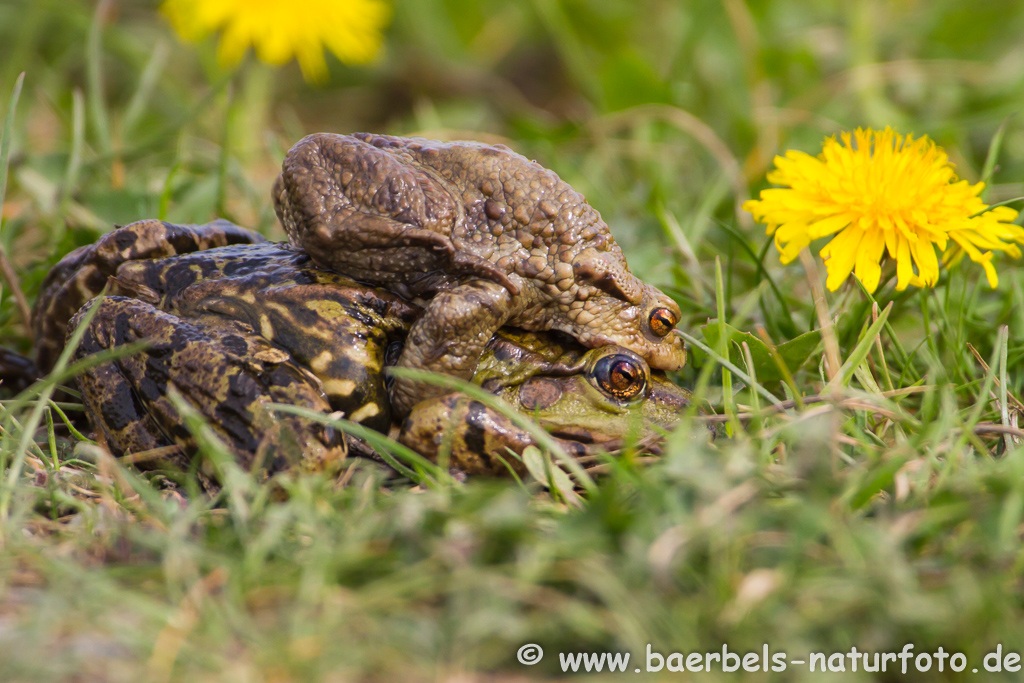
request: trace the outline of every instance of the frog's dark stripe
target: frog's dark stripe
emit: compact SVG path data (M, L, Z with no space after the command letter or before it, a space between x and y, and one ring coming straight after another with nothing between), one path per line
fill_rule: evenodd
M150 337L150 345L147 350L142 356L145 360L144 367L141 377L136 377L136 387L143 399L152 403L156 403L165 397L168 380L173 379L173 371L171 365L173 363L175 350L182 347L187 343L186 335L187 329L173 329L166 341ZM166 334L166 330L161 330L162 334Z
M127 313L121 312L115 316L113 329L114 331L114 344L117 345L125 344L135 340L131 327L131 318ZM121 297L111 297L111 301L121 301Z
M241 357L247 352L248 346L242 337L235 335L229 335L221 338L221 343L226 350Z
M99 406L106 425L110 430L121 431L145 414L145 409L135 393L127 383L121 384L112 384L106 387L107 391L105 399ZM105 348L90 331L84 335L77 352L80 357L100 352ZM120 316L115 321L115 336L119 336L118 330L124 330L126 321L120 320ZM123 371L115 361L111 365L115 367L117 372L123 376Z
M118 251L127 253L138 241L138 236L134 231L117 230L114 234L114 243Z
M464 431L464 442L469 452L484 454L488 452L486 436L488 426L491 421L488 416L486 405L477 401L470 401L466 416L466 427Z
M145 409L128 383L114 385L110 388L101 407L103 418L108 428L117 431L123 430L130 425L140 420L145 413Z
M568 451L570 455L577 459L587 455L587 449L584 444L574 440L570 440L563 444L564 449Z
M275 255L255 254L249 255L243 260L229 260L224 263L222 269L224 276L228 277L239 274L245 274L265 268L271 261Z
M138 364L145 359L140 355L120 358L86 370L78 379L86 402L99 407L99 425L91 414L90 421L105 434L108 444L116 454L139 451L154 447L173 444L174 440L152 418L150 398L139 391L138 375L142 372ZM102 305L75 354L79 358L123 344L138 340L139 336L133 328L131 315L120 309L137 302L119 297L109 297ZM72 326L77 326L80 314L72 322Z
M254 415L251 409L252 403L263 391L266 385L248 373L236 371L228 377L227 382L229 390L227 400L215 403L212 416L219 428L227 432L238 448L250 453L255 453L259 443L253 429Z
M179 263L165 271L163 279L166 292L175 292L180 291L193 284L199 280L200 273L190 268L184 263Z

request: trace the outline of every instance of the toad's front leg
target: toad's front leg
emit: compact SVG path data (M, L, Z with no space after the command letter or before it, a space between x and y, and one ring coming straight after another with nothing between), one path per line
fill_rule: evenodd
M421 369L451 375L468 381L472 378L487 343L498 329L523 310L524 297L515 297L504 287L491 281L475 280L438 294L431 300L421 316L411 328L397 366L401 368ZM406 378L396 377L390 391L393 413L399 417L407 415L415 404L423 400L446 393L451 390Z

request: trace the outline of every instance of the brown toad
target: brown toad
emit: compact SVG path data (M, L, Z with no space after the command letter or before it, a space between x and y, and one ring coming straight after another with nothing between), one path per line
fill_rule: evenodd
M505 324L532 330L557 329L570 335L589 348L616 344L636 352L654 368L673 371L684 365L686 356L681 337L671 332L681 315L676 304L662 292L633 276L606 223L581 195L551 171L503 146L362 134L312 134L290 149L273 191L277 213L292 242L307 251L316 262L365 282L386 286L408 298L432 298L410 332L398 365L437 371L470 379L489 339ZM401 413L442 390L399 377L392 390L392 405Z

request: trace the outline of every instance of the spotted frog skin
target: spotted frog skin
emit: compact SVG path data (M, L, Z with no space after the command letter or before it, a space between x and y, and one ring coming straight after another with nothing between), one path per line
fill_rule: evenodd
M598 212L556 174L501 145L491 146L473 142L444 142L366 134L314 134L303 139L289 151L273 191L277 213L292 243L305 249L319 264L400 293L407 298L432 297L410 332L398 365L441 372L470 379L491 336L505 324L531 330L560 330L591 349L615 344L632 350L657 369L677 370L687 359L681 337L672 332L681 312L669 297L631 274L621 251ZM439 389L399 378L392 391L393 406L401 413Z
M71 333L86 325L76 359L135 342L145 342L144 349L92 367L77 378L88 417L115 453L172 464L185 469L197 443L185 423L198 412L243 466L274 472L296 467L314 471L336 470L354 442L315 422L270 410L269 403L287 403L323 413L340 412L350 420L388 434L435 461L444 452L452 469L467 474L502 474L523 468L505 449L520 453L535 441L506 417L455 391L419 403L403 422L398 423L389 403L385 367L393 362L421 310L392 293L363 285L314 264L307 254L290 246L263 242L259 236L222 221L204 226L180 226L147 220L115 230L95 244L72 253L52 270L37 305L37 329ZM614 449L627 430L639 424L647 434L672 425L689 402L689 394L650 369L639 355L616 345L590 350L549 334L508 331L489 339L474 380L518 409L535 416L573 455L584 456L597 448ZM56 358L62 345L53 342L39 358ZM87 302L67 320L64 313L84 298ZM108 296L92 299L105 284Z

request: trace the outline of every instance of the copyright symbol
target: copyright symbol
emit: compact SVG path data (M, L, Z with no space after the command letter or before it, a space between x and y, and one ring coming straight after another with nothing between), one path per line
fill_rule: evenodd
M525 665L533 665L539 662L543 657L543 649L538 644L525 644L518 649L517 658L519 662Z

